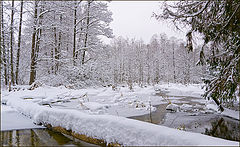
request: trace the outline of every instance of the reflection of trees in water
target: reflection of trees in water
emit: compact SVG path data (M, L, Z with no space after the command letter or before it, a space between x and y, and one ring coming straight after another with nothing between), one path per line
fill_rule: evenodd
M206 127L205 132L205 134L208 135L216 137L218 137L230 140L236 141L240 141L239 136L239 123L232 122L228 121L225 121L222 117L221 119L213 121L214 122L211 122L212 127L211 129L207 129Z
M49 145L51 146L68 145L87 146L90 144L83 144L83 142L76 140L78 141L75 141L58 132L56 132L46 129L29 129L25 130L21 130L5 131L1 131L0 140L0 146L45 146Z
M9 146L12 146L12 132L10 132L9 135Z
M52 130L47 130L48 134L56 141L57 141L58 145L62 145L67 144L71 142L71 139L68 138L61 134L62 133L51 131Z
M16 130L16 142L17 146L20 146L20 139L19 134L19 130Z

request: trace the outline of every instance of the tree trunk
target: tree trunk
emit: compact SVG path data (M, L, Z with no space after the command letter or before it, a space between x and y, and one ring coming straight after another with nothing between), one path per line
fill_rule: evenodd
M59 60L59 49L58 51L59 47L57 35L57 28L55 25L53 29L54 29L54 34L55 48L55 56L54 54L55 62L55 69L54 73L56 74L58 70ZM55 17L55 13L54 15L54 20L56 20L57 21ZM61 20L61 15L60 18ZM60 23L61 25L61 22ZM60 43L60 40L59 41Z
M4 71L4 77L5 81L4 79L6 87L8 83L7 64L6 55L5 40L4 24L3 15L3 4L1 1L2 6L1 11L2 12L0 17L2 18L1 22L1 26L0 27L2 27L1 30L2 28L1 34L2 32L2 45L3 57Z
M56 75L58 68L58 61L59 63L58 58L58 53L59 55L58 51L58 47L57 36L57 31L55 26L54 28L54 32L55 46L55 56L54 54L55 62L55 71L54 71Z
M20 16L19 30L18 43L17 57L16 68L16 84L18 84L18 80L19 66L20 53L21 41L21 36L22 22L23 7L23 0L21 0Z
M75 67L76 64L76 60L75 62L76 58L76 29L77 25L76 27L77 15L77 2L75 2L74 17L74 27L73 42L73 64Z
M40 26L38 28L38 30L36 30L36 34L35 32L36 38L35 53L35 78L36 76L36 69L38 56L40 47L40 41L42 33L42 29L41 26L42 28L42 23L43 15L41 15L39 17L38 24L36 21L36 25ZM41 5L40 11L39 14L42 14L40 13L44 12L44 8L45 2L43 1Z
M42 31L41 27L40 29L39 27L38 32L36 29L36 40L35 55L35 68L36 68L38 56L40 46L40 42ZM39 17L39 26L41 26L41 17ZM36 73L36 70L35 71Z
M2 65L1 67L2 63L2 59L1 57L2 49L2 25L0 25L0 99L1 97L1 90L2 92L1 87L1 83L2 85L1 81L2 71L1 73L2 69L1 71ZM2 1L0 1L0 9L2 13ZM0 22L2 22L2 18L3 19L1 14L0 17Z
M173 80L174 84L176 81L176 77L175 64L175 52L174 43L172 43L173 55L173 78L174 82Z
M59 69L59 64L60 60L59 62L60 58L60 54L61 42L61 32L59 29L58 43L57 50L55 52L55 57L57 61L56 66L56 71L60 70ZM62 22L62 15L60 15L60 25Z
M14 77L13 64L13 36L14 38L13 33L13 27L14 13L14 0L12 0L12 4L11 19L10 34L10 53L11 59L10 57L11 62L10 60L11 64L10 62L11 66L10 64L11 68L11 80L13 85L15 85Z
M31 85L34 81L35 83L36 75L36 69L35 64L36 66L36 56L35 49L36 33L37 17L37 13L38 1L35 1L35 5L34 20L34 26L33 26L34 28L32 36L32 46L31 57L31 61L30 74L30 78L29 85Z
M54 51L52 47L51 52L51 62L52 60L51 69L51 73L50 71L51 74L54 73Z
M85 56L86 49L87 45L88 35L88 30L90 18L90 9L91 1L88 1L87 16L86 31L84 43L84 48L82 58L82 64L84 64Z
M147 84L150 85L150 57L149 46L147 46Z

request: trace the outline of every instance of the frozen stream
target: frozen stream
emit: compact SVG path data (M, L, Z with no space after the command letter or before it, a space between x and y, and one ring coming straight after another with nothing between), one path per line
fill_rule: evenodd
M39 132L45 132L41 134L48 134L52 139L48 141L57 146L62 145L78 145L71 136L69 140L62 144L60 143L52 136L49 134L55 134L47 129L37 129L39 126L34 125L32 121L10 107L12 105L17 108L22 108L14 103L12 97L21 102L24 101L29 101L45 107L54 108L54 110L61 109L69 111L73 110L86 113L88 115L103 115L107 117L118 116L126 117L169 127L181 130L206 134L230 140L239 141L239 119L237 111L224 111L225 114L219 114L214 107L217 107L214 104L201 98L200 96L202 92L195 86L189 86L173 85L164 86L158 88L154 87L149 87L141 88L137 87L132 91L125 87L114 91L110 88L78 90L70 90L63 87L41 87L31 91L19 91L12 93L5 93L3 99L3 104L9 104L2 106L2 112L1 135L1 142L6 145L10 145L17 142L23 145L24 141L19 142L19 137L28 138L27 140L31 140L34 135L37 138L35 143L33 139L31 143L43 145L45 144L41 140L41 136ZM167 108L169 103L177 107L176 112L165 109ZM150 110L153 110L150 116L149 114ZM63 135L62 137L66 139L67 136ZM25 133L27 137L23 137Z
M238 120L220 115L211 111L205 111L205 103L201 99L192 97L176 96L170 96L164 95L166 97L173 103L177 104L181 109L181 106L189 106L184 109L177 112L173 112L165 109L168 104L162 104L153 106L158 109L150 114L137 116L129 117L130 118L152 123L162 125L173 128L176 128L180 130L195 132L204 134L217 137L235 141L240 141L239 129L240 125ZM162 96L162 93L158 93L159 96Z

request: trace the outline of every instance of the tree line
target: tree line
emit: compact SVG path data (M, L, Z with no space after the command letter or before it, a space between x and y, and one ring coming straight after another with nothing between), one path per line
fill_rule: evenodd
M82 87L94 85L111 85L116 86L126 84L131 88L134 83L140 86L157 84L161 82L173 82L186 84L191 83L199 83L202 79L206 85L205 98L211 98L219 105L222 111L221 103L235 100L240 93L240 79L239 70L240 64L239 43L240 5L239 1L183 1L172 4L164 3L161 15L153 13L156 19L165 19L172 20L176 27L180 29L184 25L190 26L190 30L187 34L187 41L179 40L173 37L168 38L165 34L152 35L150 43L145 43L141 40L118 37L114 37L111 29L109 25L112 20L112 14L108 9L107 2L89 1L43 1L39 0L33 1L19 1L17 2L13 1L1 1L0 52L1 60L0 64L1 76L1 82L5 85L12 84L10 85L32 84L38 81L54 86L65 85L69 87ZM203 35L204 45L193 47L193 32L197 32ZM108 45L104 44L100 38L102 36L113 38L112 42ZM199 66L195 66L197 62Z
M62 75L62 69L69 70L74 70L75 67L80 67L94 59L95 53L102 49L101 45L102 43L98 36L113 37L109 24L112 20L111 16L112 14L107 8L107 4L103 2L87 1L68 1L64 2L46 1L22 1L18 2L10 1L1 1L2 6L1 9L1 35L3 67L3 76L5 86L10 82L12 85L19 84L31 84L38 80L42 80L49 75Z
M148 84L157 84L162 81L166 82L197 83L201 82L201 76L205 73L204 66L196 66L195 64L198 58L199 48L193 52L188 54L185 48L183 40L178 40L174 37L168 38L166 34L153 35L149 44L145 44L142 40L130 39L116 36L108 46L101 41L100 36L104 36L110 38L114 37L109 25L112 20L112 14L107 8L107 3L92 1L65 1L61 2L49 1L36 1L19 1L21 2L8 1L0 2L4 6L1 8L2 14L1 26L2 30L1 41L3 50L2 58L3 63L2 76L5 85L12 84L12 85L21 84L32 84L37 81L55 86L64 85L69 85L75 87L82 87L92 85L113 85L126 84L130 86L135 83L141 86Z
M108 50L109 58L104 60L109 62L111 67L108 71L110 76L112 74L112 82L114 85L123 84L127 84L131 86L133 83L137 83L141 87L145 85L153 85L158 84L162 82L180 83L184 84L195 83L201 83L201 77L203 77L205 73L205 66L197 66L196 64L199 58L198 57L200 48L195 49L192 53L188 53L185 47L185 42L174 37L168 38L166 34L156 34L151 37L150 43L146 44L141 40L131 39L120 37L113 39L110 45Z

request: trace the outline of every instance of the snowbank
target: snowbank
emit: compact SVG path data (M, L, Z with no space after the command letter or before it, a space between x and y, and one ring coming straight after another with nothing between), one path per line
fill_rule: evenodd
M237 119L238 121L239 119L239 111L232 110L224 107L224 111L222 112L221 112L218 110L218 106L216 104L212 103L210 102L212 101L209 101L206 106L207 109L215 111L219 113L221 113L221 115L227 116L233 118Z
M201 96L204 92L204 89L200 88L203 86L200 84L185 85L181 84L173 83L168 83L170 84L165 84L157 85L156 84L155 89L159 89L164 92L167 92L169 96L183 96L196 97L201 98Z
M170 110L176 112L180 111L179 110L179 106L175 104L171 104L173 103L169 104L166 108L166 110Z
M160 145L232 145L239 146L239 142L235 142L204 135L196 133L187 132L162 126L152 124L135 120L109 115L91 115L75 110L65 110L40 106L38 104L15 97L12 97L7 100L7 104L15 108L20 112L34 120L38 125L39 123L46 124L50 124L54 127L55 126L60 126L67 129L74 131L77 133L86 135L95 138L102 139L108 142L116 142L123 145L155 145L153 146Z

